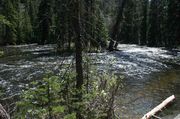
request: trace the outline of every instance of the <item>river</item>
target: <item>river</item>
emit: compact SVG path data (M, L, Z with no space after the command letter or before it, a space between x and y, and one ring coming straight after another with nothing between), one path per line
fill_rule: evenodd
M179 91L180 83L180 53L178 50L170 51L165 50L162 48L151 48L143 46L121 44L118 47L119 51L98 53L89 53L88 56L90 56L99 71L109 70L117 75L123 75L126 77L122 82L124 87L120 89L118 95L116 99L116 113L120 118L125 119L134 119L142 117L145 113L149 111L165 99L170 96L174 94L176 96L176 100L166 109L157 115L165 119L171 119L180 113L180 89ZM3 50L5 55L0 58L0 89L8 96L20 93L24 87L27 87L29 82L33 80L39 79L43 77L43 74L50 70L56 73L60 72L60 69L62 69L62 64L71 64L74 55L64 55L66 56L58 55L55 51L56 45L47 45L41 46L34 44L30 45L0 47L0 51Z

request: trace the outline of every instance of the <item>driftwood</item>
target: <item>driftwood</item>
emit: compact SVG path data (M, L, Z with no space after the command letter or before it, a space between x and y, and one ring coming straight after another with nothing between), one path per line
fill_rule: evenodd
M149 118L154 117L157 112L161 111L164 107L175 99L175 96L173 95L171 96L165 100L160 104L153 109L142 117L141 119L151 119Z
M10 117L6 111L0 103L0 119L10 119Z

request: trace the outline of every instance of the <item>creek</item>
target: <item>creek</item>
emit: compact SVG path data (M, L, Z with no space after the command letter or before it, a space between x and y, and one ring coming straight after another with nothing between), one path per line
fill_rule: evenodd
M92 60L94 65L96 65L98 71L110 70L117 75L124 75L125 79L122 80L123 88L121 88L116 99L116 104L117 108L116 111L117 115L123 119L134 119L142 117L145 113L149 111L168 97L174 94L176 98L172 105L160 113L159 115L165 119L171 119L177 115L180 111L180 51L176 50L170 51L166 50L163 48L151 48L143 46L122 44L118 46L119 51L98 53L88 53ZM9 96L20 93L22 89L28 86L29 82L34 80L41 79L45 73L49 70L57 73L61 72L62 68L62 64L71 64L74 55L68 55L64 56L58 55L55 51L57 45L45 45L41 46L36 44L31 45L24 45L14 46L0 47L0 51L4 51L4 56L0 57L0 89L3 90L6 95Z

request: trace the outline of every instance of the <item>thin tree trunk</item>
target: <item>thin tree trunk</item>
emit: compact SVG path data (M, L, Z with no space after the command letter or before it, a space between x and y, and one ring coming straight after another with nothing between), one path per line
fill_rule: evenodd
M147 29L148 31L147 26L148 28L147 21L148 7L148 2L150 1L146 0L143 0L143 18L141 26L141 38L140 45L146 45L147 43Z
M76 77L77 81L77 86L76 84L77 89L81 89L81 88L83 84L83 77L82 62L82 45L81 30L81 20L80 16L81 18L80 13L80 0L75 0L75 4L73 5L77 6L74 8L76 8L74 12L75 12L74 23L74 27L76 35L75 48L76 46L76 67L77 79Z
M48 98L47 96L48 100L48 111L49 115L48 113L49 118L47 119L52 119L52 114L51 101L50 88L50 84L48 82L48 86L47 89L48 87L47 92L47 94Z
M76 54L76 82L77 96L78 102L81 102L82 100L82 91L81 93L83 82L83 77L82 62L82 45L81 30L81 11L80 13L81 5L81 0L74 0L74 12L73 21L76 38L75 40ZM82 116L80 112L80 109L76 109L77 111L76 118L78 119L82 119Z

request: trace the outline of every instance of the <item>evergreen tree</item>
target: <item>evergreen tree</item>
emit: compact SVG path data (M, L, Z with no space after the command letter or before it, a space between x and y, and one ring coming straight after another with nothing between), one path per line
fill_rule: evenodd
M18 6L17 9L18 13L17 28L17 39L19 39L15 42L18 44L27 43L31 43L31 37L32 39L31 34L33 29L32 28L32 24L30 19L30 15L28 14L29 10L29 6L27 5L29 5L28 1L24 1L26 2L18 2Z
M52 17L51 10L51 0L41 0L40 7L39 5L38 20L38 24L39 28L38 26L39 38L39 44L43 44L47 43L50 38L49 35L50 37L50 33L51 17Z
M66 48L65 49L65 44L67 44L68 39L69 41L68 34L68 30L72 28L72 27L67 26L71 24L70 20L72 19L68 18L71 16L70 13L71 12L73 11L70 11L70 7L68 6L70 3L69 1L65 0L57 0L56 3L56 9L57 13L56 22L57 25L56 30L58 41L57 40L58 44L58 45L61 50L65 50Z
M82 31L81 24L81 1L79 0L73 0L73 12L74 10L73 15L73 29L75 33L75 41L76 53L75 51L76 57L76 86L77 92L76 96L77 98L77 102L82 102L82 93L83 81L84 83L83 78L83 70L82 63L83 65L82 58L82 39L81 32L82 34L81 29ZM75 107L77 108L76 111L76 118L79 119L83 119L82 115L80 109L81 111L80 107Z
M96 27L96 35L97 35L96 39L98 43L98 47L99 46L103 48L107 47L107 42L109 39L107 28L105 27L105 23L103 17L100 13L98 13L96 25L97 29Z
M28 13L29 19L28 17L27 21L30 20L30 21L28 22L32 24L29 24L29 28L32 28L28 30L31 30L31 33L29 34L30 38L27 39L28 44L29 43L33 43L36 42L37 44L37 38L38 40L37 35L35 32L37 31L37 26L39 26L35 23L37 23L37 18L38 10L39 0L28 0L24 3L26 3L26 8L29 8L26 10Z
M102 47L106 47L106 43L108 38L108 34L107 29L105 26L103 16L99 7L101 3L100 1L96 0L92 0L90 1L85 1L85 7L84 20L85 18L84 25L84 33L85 45L90 51L91 49L89 48L96 48L98 49Z
M158 29L158 25L157 21L158 15L157 11L158 9L158 0L151 0L150 7L149 21L149 25L148 40L148 46L157 46L158 36L157 38Z
M111 38L109 46L109 51L117 48L118 42L129 43L152 46L165 46L169 48L173 48L179 45L179 34L180 29L179 22L179 12L180 6L178 0L133 0L83 0L81 9L82 27L82 35L83 43L87 51L93 50L96 48L105 47L108 39L107 33ZM73 1L63 0L0 0L0 13L1 17L0 42L1 45L15 44L30 43L37 43L41 44L52 43L57 43L60 50L73 49L75 43L74 36L73 23L72 19L74 11L72 9L73 5ZM8 24L5 23L4 21L8 21Z
M135 37L131 35L133 35L133 31L134 23L133 24L134 18L134 14L136 11L135 12L135 7L133 2L134 1L130 0L125 4L127 4L125 8L124 9L124 16L122 24L121 31L119 31L123 33L121 33L122 35L116 38L119 40L120 39L122 40L123 38L124 43L131 43L131 44L135 42Z
M168 23L167 21L168 25L168 41L167 45L166 43L167 47L171 48L178 47L176 46L180 45L180 22L179 24L180 18L179 14L180 12L180 2L177 0L168 0Z
M3 9L3 13L5 17L10 23L12 25L6 25L5 29L5 33L3 39L4 39L3 44L7 44L5 45L10 44L8 45L16 44L17 38L17 19L18 21L17 14L17 9L15 8L18 8L14 5L17 5L16 1L10 0L5 0L3 4L4 4Z

